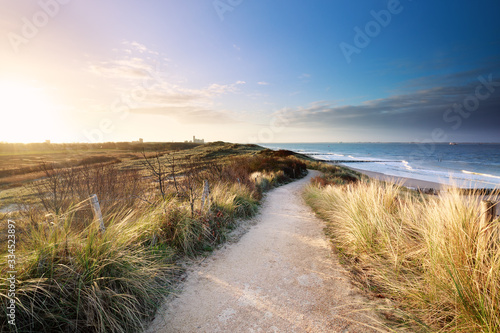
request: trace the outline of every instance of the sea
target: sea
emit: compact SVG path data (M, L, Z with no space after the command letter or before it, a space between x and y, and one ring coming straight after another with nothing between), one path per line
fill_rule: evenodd
M331 161L356 169L381 173L389 176L410 178L452 185L462 188L477 188L500 189L500 144L457 143L343 143L269 143L260 145L274 150L285 149L311 156L317 159Z

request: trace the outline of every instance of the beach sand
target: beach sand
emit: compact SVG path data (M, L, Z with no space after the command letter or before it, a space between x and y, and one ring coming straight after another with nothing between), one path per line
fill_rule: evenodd
M379 180L397 183L409 188L432 189L439 190L448 187L448 185L435 182L402 177L390 176L382 173L362 170L350 167L347 167L350 169L366 175L367 176Z

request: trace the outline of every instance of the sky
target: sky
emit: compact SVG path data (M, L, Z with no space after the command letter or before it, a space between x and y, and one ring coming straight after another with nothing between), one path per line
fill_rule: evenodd
M199 138L245 143L300 142L500 142L500 2L496 0L440 0L368 0L362 1L328 0L303 1L293 0L105 0L0 0L0 103L1 121L0 142L95 142L144 140L149 141L181 141Z

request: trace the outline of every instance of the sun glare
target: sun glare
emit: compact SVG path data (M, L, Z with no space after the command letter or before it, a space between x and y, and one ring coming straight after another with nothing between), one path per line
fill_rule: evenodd
M30 142L39 142L47 140L53 140L60 124L57 113L57 109L46 94L43 89L19 82L10 82L0 81L0 90L1 94L0 103L0 108L2 115L2 128L0 132L0 141L29 143Z

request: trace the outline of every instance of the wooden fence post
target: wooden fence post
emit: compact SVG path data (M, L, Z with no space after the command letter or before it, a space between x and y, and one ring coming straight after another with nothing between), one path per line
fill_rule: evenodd
M97 196L95 193L94 195L92 195L90 199L92 206L94 214L94 216L99 222L99 227L101 232L105 232L105 228L104 224L100 207Z
M483 200L481 203L481 223L484 228L486 226L493 221L496 216L495 211L496 205L494 202L490 201Z
M495 230L497 228L492 228L492 222L496 217L495 211L496 209L496 204L495 202L483 200L480 204L480 225L481 235L479 240L479 244L484 244L488 249L492 249L493 245L497 249L498 240L498 236L499 236Z
M210 207L210 196L209 198L210 192L209 184L208 180L204 180L204 188L202 196L202 201L201 210L203 210L205 205L205 201L207 203L207 207Z

